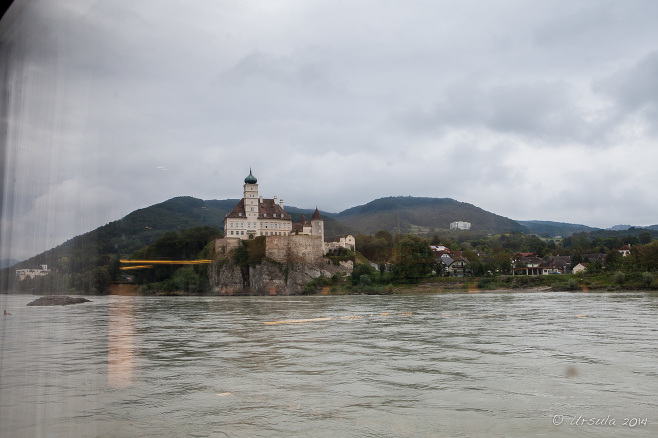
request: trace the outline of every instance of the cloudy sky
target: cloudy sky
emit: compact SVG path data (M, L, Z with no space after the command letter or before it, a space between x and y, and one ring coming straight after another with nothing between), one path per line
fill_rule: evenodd
M658 1L451 1L421 0L305 1L37 0L17 0L0 23L0 79L2 83L2 257L24 258L139 209L182 194L206 199L240 198L244 178L252 167L264 197L280 196L289 205L335 212L385 196L404 195L452 198L516 220L550 220L606 227L618 224L649 225L658 223L658 25Z

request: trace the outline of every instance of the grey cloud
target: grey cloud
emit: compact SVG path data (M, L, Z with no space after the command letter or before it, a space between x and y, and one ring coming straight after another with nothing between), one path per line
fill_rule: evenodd
M594 90L609 96L619 108L620 112L633 112L646 110L653 116L658 108L658 51L653 51L640 59L635 65L631 66L595 83Z
M442 97L430 111L416 111L402 115L403 121L411 130L418 129L443 130L459 127L479 127L502 133L514 134L539 139L557 141L571 140L582 141L587 135L591 128L585 120L581 109L577 107L569 86L563 82L553 82L539 81L534 83L504 84L486 86L471 82L463 82L455 84L447 89Z
M577 1L561 4L509 0L490 5L479 2L362 2L346 5L329 2L213 2L184 4L163 0L155 4L122 0L26 0L26 20L0 46L11 79L7 90L8 149L16 178L2 197L15 207L12 220L37 222L33 238L48 227L40 222L52 206L63 224L85 203L85 213L95 217L74 230L77 234L92 223L101 225L135 209L179 195L221 199L240 196L240 183L252 165L267 193L283 196L287 204L338 211L383 195L449 196L512 217L518 211L540 218L550 216L560 204L551 194L566 185L557 168L576 167L583 178L569 182L575 187L595 180L602 194L615 189L614 179L595 179L635 164L618 149L631 145L652 160L655 136L629 129L638 117L648 124L656 107L656 2ZM647 169L637 169L624 182L645 195L644 212L635 204L618 214L656 215L654 196L642 181L652 181ZM572 149L589 151L599 146L597 166L570 163ZM418 174L432 175L433 183L418 187ZM545 157L558 154L564 159L544 166ZM575 204L570 218L587 217ZM514 199L537 200L520 206ZM598 206L607 200L594 196ZM594 77L602 78L590 88Z

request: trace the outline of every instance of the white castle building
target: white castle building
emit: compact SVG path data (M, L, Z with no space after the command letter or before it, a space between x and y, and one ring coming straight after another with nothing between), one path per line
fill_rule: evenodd
M304 235L320 236L324 243L324 222L317 207L309 222L303 215L300 222L294 224L290 215L285 212L283 201L276 196L271 199L265 199L260 195L257 181L250 168L250 174L244 179L243 197L234 208L224 219L224 236L227 238L252 239L258 236L273 236Z
M22 281L28 277L32 279L39 276L44 276L52 272L48 268L48 266L44 264L45 265L41 265L41 268L29 269L16 269L16 276Z

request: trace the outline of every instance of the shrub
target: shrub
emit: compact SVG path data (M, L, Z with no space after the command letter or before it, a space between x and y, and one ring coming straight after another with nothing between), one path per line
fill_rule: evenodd
M358 293L370 295L378 295L393 294L393 286L389 284L389 285L385 286L369 285L360 285L355 288L356 292Z
M479 289L490 289L494 288L495 279L491 278L480 278L478 281L477 285Z
M617 271L614 275L614 277L613 278L615 283L619 284L623 284L625 280L625 275L623 272L619 271Z
M332 279L322 276L320 276L309 282L304 285L302 293L303 295L307 295L314 294L320 289L326 286L332 285Z
M575 290L579 289L579 283L577 279L573 278L570 278L567 285L568 290Z
M646 287L650 287L652 284L654 280L653 276L652 274L648 272L644 272L641 277L642 281L642 284Z
M364 275L369 277L371 281L376 271L369 265L365 264L358 264L354 266L353 271L351 275L351 281L352 285L356 286L356 285L360 284L361 279Z

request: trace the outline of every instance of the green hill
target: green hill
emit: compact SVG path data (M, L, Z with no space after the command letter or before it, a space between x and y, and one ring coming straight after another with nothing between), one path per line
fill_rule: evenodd
M222 231L224 217L237 205L238 199L216 200L203 200L191 197L175 197L164 202L136 210L119 220L111 222L87 233L77 236L54 248L37 255L17 264L10 269L3 269L1 288L5 292L16 279L11 275L15 269L30 268L45 264L62 276L72 276L68 285L60 284L66 290L71 285L80 290L90 291L103 275L110 271L112 260L129 256L136 251L153 244L166 233L198 228L211 227ZM322 213L325 221L325 236L330 237L355 232L333 219L326 213ZM285 207L295 222L303 215L310 218L314 210L308 210L291 207Z
M471 230L498 233L515 231L528 232L527 228L512 220L486 211L473 205L446 198L396 197L379 198L364 205L347 209L334 216L336 220L363 233L372 234L380 230L384 230L394 233L428 232L434 229L449 229L450 223L456 221L465 221L471 223Z

